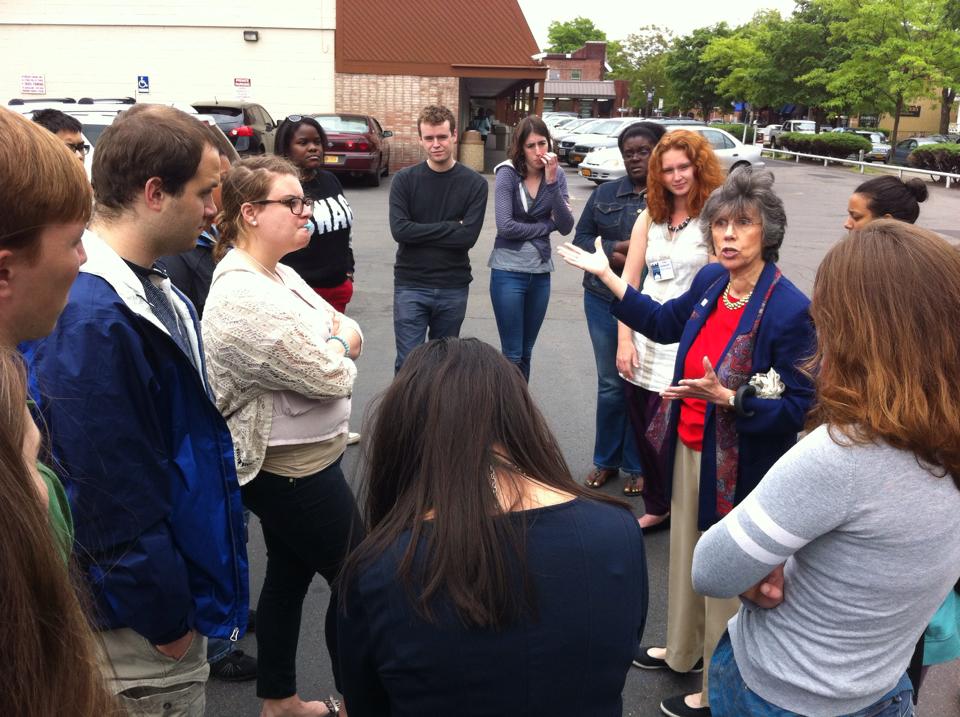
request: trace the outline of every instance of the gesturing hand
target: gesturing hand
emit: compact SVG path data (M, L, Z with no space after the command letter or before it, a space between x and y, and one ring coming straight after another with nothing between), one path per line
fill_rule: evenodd
M669 387L660 394L666 399L677 399L692 398L705 400L723 406L729 406L729 397L736 393L721 384L708 358L703 356L704 377L699 379L681 379L678 384Z
M603 251L601 238L597 237L595 244L595 251L591 253L585 251L571 243L565 243L557 247L557 251L567 264L599 276L611 268L609 262Z
M545 179L548 184L552 184L556 182L558 170L558 159L556 154L550 153L549 152L542 156L541 160L544 166Z
M741 594L742 597L765 609L775 608L784 601L784 567L782 563L760 582Z

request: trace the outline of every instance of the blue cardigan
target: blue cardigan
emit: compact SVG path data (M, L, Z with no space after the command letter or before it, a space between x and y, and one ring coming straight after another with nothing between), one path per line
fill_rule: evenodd
M809 299L785 277L781 277L770 297L756 335L750 373L767 372L771 367L777 370L786 388L780 399L744 398L744 409L753 416L737 416L736 423L739 440L739 467L734 504L739 504L754 488L773 464L795 443L814 395L812 383L797 367L815 351L815 332L808 313ZM712 263L700 270L686 293L661 305L629 286L622 300L612 302L611 313L633 329L659 343L679 343L673 385L682 378L687 353L727 284L730 275L720 264ZM716 514L716 457L715 404L707 403L700 479L698 528L703 532L723 517ZM764 297L775 275L776 265L767 262L740 320L736 333L745 334L751 330ZM666 459L667 474L672 476L681 401L673 401L671 408ZM720 359L729 349L729 342Z

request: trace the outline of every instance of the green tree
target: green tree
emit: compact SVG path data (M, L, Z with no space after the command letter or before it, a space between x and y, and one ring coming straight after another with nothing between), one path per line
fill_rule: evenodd
M950 111L957 97L956 88L960 83L960 2L949 0L943 3L943 13L941 23L942 31L938 39L940 47L935 53L938 58L942 58L946 76L950 80L950 84L941 88L940 93L941 106L940 111L939 134L946 134L949 130Z
M951 80L942 56L944 47L941 23L945 16L944 5L956 0L817 0L817 4L836 19L830 26L830 42L847 46L850 52L845 59L834 67L822 67L808 73L801 79L813 85L821 85L829 94L828 106L839 111L846 108L856 111L876 111L893 114L894 124L891 141L896 143L901 113L906 103L916 98L927 97L935 98Z
M651 116L654 98L670 99L669 84L665 69L666 57L674 38L669 30L655 25L641 27L623 40L608 43L608 62L611 67L610 78L627 80L630 84L629 105L637 109L645 108L645 116Z
M607 41L606 34L594 25L593 21L584 17L578 17L566 22L552 21L548 27L548 38L549 46L545 51L553 53L566 53L575 51L589 41Z
M682 108L700 107L705 116L723 100L717 88L718 80L711 68L701 61L704 50L715 38L729 36L732 32L725 22L713 26L700 28L674 42L664 61L664 71L678 106Z

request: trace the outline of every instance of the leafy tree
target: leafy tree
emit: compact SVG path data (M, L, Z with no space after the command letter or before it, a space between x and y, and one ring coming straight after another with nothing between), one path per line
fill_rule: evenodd
M936 56L942 58L946 76L952 81L940 89L940 94L941 103L940 110L939 134L947 134L949 127L950 111L957 96L955 88L960 84L960 2L947 0L943 3L943 13L941 23L942 32L939 37L940 48L936 52Z
M717 88L718 80L711 68L701 61L705 48L716 38L729 36L732 30L723 22L713 26L695 29L692 33L676 40L665 58L664 70L678 105L685 108L699 107L705 116L723 100Z
M653 97L665 99L669 97L669 83L665 70L666 56L673 40L672 34L667 28L651 25L642 27L637 31L628 35L624 40L608 43L608 62L612 69L610 76L615 79L624 79L629 81L631 90L629 104L636 108L645 107L645 117L652 113Z
M548 41L550 45L545 51L553 53L566 53L575 51L589 41L607 41L606 34L594 25L593 21L584 17L578 17L566 22L552 21L548 27Z

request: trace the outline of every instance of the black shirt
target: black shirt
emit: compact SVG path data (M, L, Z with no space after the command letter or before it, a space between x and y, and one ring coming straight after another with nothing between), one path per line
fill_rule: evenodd
M351 238L353 215L352 209L344 196L342 187L338 179L330 172L319 170L313 178L302 182L305 196L315 200L313 215L315 229L307 246L285 256L281 262L291 267L313 288L330 288L342 284L354 270L354 261Z
M482 227L488 192L488 183L481 175L459 163L446 172L436 172L430 169L426 161L399 171L392 180L390 196L390 226L393 237L398 244L394 273L395 285L436 288L457 288L467 286L472 280L468 252L476 242Z

